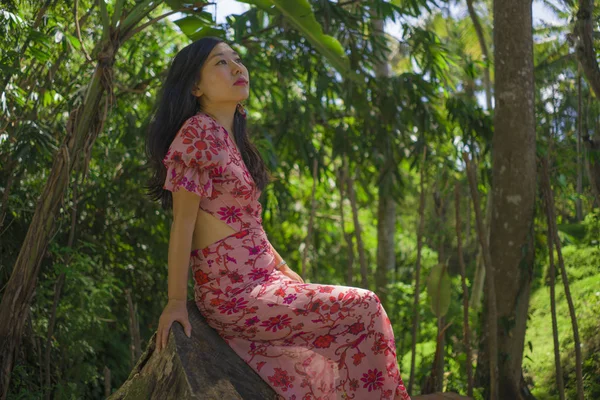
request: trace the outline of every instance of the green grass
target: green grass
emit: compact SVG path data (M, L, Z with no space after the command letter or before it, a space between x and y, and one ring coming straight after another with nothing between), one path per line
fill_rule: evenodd
M600 398L600 384L597 377L600 372L600 312L600 250L596 248L578 248L574 246L566 246L563 252L572 296L577 316L584 363L585 398ZM539 400L558 399L556 383L550 304L549 287L543 285L532 294L530 301L530 318L526 335L523 366L527 378L533 382L532 392ZM568 398L575 398L576 391L575 370L575 355L572 328L568 306L564 293L563 280L557 279L556 286L557 320L561 359L564 380ZM531 341L532 350L528 349Z

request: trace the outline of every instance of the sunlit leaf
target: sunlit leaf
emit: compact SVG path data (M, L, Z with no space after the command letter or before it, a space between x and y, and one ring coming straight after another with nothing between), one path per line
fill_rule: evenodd
M427 280L427 290L430 301L430 307L433 313L438 317L443 317L448 311L451 299L451 285L450 278L447 272L447 268L442 264L438 264L432 268L432 269Z

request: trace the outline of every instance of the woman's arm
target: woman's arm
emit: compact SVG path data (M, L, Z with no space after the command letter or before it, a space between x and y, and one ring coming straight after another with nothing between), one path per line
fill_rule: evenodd
M159 320L156 338L156 350L160 351L166 347L172 322L177 321L181 323L187 336L191 338L191 325L189 321L187 309L187 289L191 250L197 212L200 200L200 196L184 190L173 192L173 220L170 231L168 258L168 301Z
M271 243L271 248L275 256L275 260L276 264L275 263L276 267L283 259L279 254L274 248ZM295 272L287 265L289 264L284 264L278 268L279 270L280 271L285 273L287 271Z
M271 249L275 257L276 265L280 263L282 261L282 257L279 254L274 248L270 242Z
M173 221L171 226L168 255L168 300L180 300L187 301L187 291L189 272L190 256L197 212L201 198L195 194L183 190L181 190L173 193Z
M168 255L168 300L178 300L187 301L187 290L192 237L194 229L194 224L174 220L171 226Z
M303 283L304 283L304 280L294 271L286 264L282 265L278 269L281 273L298 282ZM282 257L279 254L274 248L271 243L271 248L275 257L276 266L277 265L282 261Z

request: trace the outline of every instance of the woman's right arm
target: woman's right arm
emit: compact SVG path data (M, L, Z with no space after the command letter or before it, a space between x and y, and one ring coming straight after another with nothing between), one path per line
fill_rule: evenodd
M165 182L162 188L172 192L173 206L173 221L171 227L168 254L168 302L159 320L156 344L157 351L166 346L171 325L176 320L182 324L187 335L192 335L187 312L187 291L191 250L195 225L201 199L212 195L213 184L210 174L211 169L217 166L224 166L227 154L215 139L217 133L213 132L209 135L202 133L210 126L205 118L195 116L186 120L173 139L162 162L167 170Z
M173 192L173 221L171 225L168 254L168 299L187 301L187 289L189 269L190 257L193 236L198 209L201 198L197 195L184 190Z
M187 290L191 248L196 218L201 198L197 195L184 190L173 192L173 221L171 225L168 254L168 302L159 320L159 326L157 331L156 348L158 352L166 346L171 326L175 320L181 323L187 336L191 337L191 325L189 321L187 310Z

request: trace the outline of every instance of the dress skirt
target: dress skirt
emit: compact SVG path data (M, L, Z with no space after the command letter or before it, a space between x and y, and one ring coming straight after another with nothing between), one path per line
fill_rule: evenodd
M376 294L366 289L344 286L296 282L275 268L275 258L263 227L253 227L230 235L204 248L192 250L190 260L195 283L195 302L208 323L246 363L266 381L282 399L294 400L381 399L410 398L401 378L397 361L395 341L391 323Z

